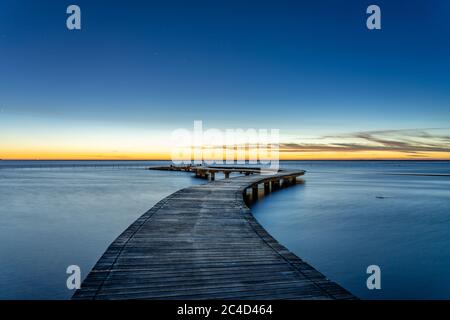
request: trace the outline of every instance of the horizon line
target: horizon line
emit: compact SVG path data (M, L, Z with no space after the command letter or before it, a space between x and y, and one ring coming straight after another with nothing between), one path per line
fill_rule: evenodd
M450 159L444 159L446 158L438 159L413 159L415 158L407 159L391 159L385 158L387 159L280 159L277 161L286 161L284 162L291 161L450 161ZM1 159L0 157L0 161L131 161L171 161L171 159L75 159L77 158L71 159ZM222 160L226 165L226 160ZM245 162L249 162L249 160L245 160ZM205 161L212 161L210 160L202 160ZM191 160L192 162L195 160ZM236 160L233 162L237 162Z

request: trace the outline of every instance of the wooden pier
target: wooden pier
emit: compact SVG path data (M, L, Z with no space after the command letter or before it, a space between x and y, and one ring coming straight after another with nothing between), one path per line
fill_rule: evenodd
M75 292L73 299L355 299L353 295L326 277L281 245L262 228L244 203L243 194L250 188L254 197L258 195L258 185L266 192L294 183L297 176L303 175L305 171L283 171L273 175L255 174L214 181L207 184L182 189L165 198L139 218L112 243L83 282L81 288Z
M193 172L197 178L201 178L206 179L210 181L214 181L217 173L223 173L226 180L229 178L231 173L236 173L248 175L253 174L257 174L261 173L261 168L257 167L240 167L212 166L194 165L176 166L170 165L172 166L163 166L149 167L146 169L153 170L174 171L178 171Z

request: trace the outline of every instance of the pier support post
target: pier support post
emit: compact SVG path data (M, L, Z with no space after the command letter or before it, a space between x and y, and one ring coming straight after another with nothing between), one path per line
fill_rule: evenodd
M210 177L210 181L214 181L215 179L215 172L211 172L209 173Z
M225 178L226 179L228 179L230 175L230 172L224 172Z
M275 180L271 182L272 186L272 190L278 190L280 187L280 180Z
M258 185L256 184L257 185L253 185L252 188L252 200L257 200L258 198Z
M270 193L270 186L269 182L264 182L264 193L266 194Z

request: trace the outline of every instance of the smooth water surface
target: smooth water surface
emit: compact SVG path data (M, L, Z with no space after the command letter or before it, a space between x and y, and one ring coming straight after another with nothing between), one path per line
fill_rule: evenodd
M431 176L430 174L450 174L450 162L341 161L305 162L284 162L283 167L307 169L303 182L267 196L253 205L252 211L260 223L279 241L331 279L337 282L359 297L366 299L450 299L450 176ZM381 269L381 290L368 290L366 284L368 265L378 265ZM404 175L413 173L422 175Z
M149 163L131 162L58 162L20 162L0 161L0 299L68 299L74 293L66 288L66 268L70 265L79 265L84 278L109 245L124 229L161 199L183 187L205 182L193 178L187 173L143 170ZM154 165L162 163L150 163Z

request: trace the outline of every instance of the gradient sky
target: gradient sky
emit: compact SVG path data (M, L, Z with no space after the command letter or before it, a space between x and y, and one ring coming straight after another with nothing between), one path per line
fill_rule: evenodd
M279 128L282 140L282 158L309 159L391 159L402 158L425 159L450 159L450 2L446 0L399 1L341 1L226 1L222 0L148 1L41 1L1 0L0 5L0 159L150 159L170 157L169 139L172 131L178 128L192 128L194 120L202 120L206 128ZM66 7L71 4L80 5L82 13L82 31L69 31L66 27ZM382 30L370 31L366 28L366 7L371 4L380 5L382 12Z

